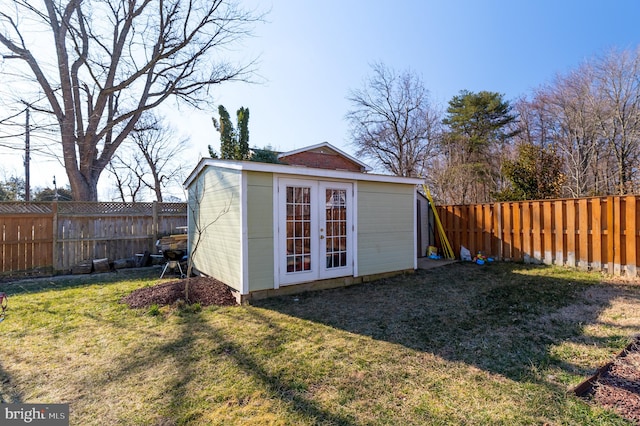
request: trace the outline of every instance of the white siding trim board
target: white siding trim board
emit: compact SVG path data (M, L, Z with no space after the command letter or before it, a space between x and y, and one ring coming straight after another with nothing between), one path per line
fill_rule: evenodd
M249 294L249 279L248 274L249 270L248 247L248 232L247 209L248 197L247 172L243 171L240 177L241 180L240 185L240 212L241 216L240 243L241 250L240 257L240 275L242 294Z
M414 250L414 265L413 269L415 270L418 268L417 263L417 255L418 257L417 248L417 240L418 242L417 233L417 219L418 221L417 214L417 191L414 191L413 202L413 227L414 231L413 234L414 240L413 244Z
M358 223L358 182L354 180L352 188L353 192L352 201L352 214L353 220L352 241L352 246L353 254L352 258L353 266L353 277L359 277L358 266L358 236L359 232Z
M273 194L272 198L273 220L274 237L273 235L274 253L273 264L274 282L274 289L278 289L280 287L279 282L280 269L279 268L279 256L280 252L279 239L279 214L278 216L279 209L278 205L279 187L279 175L273 174Z

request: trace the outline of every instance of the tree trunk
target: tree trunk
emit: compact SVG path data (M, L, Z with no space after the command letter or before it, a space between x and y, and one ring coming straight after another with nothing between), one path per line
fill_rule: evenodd
M159 202L163 202L162 191L161 185L162 185L161 177L159 175L158 177L158 172L155 168L150 162L149 164L151 167L153 177L154 181L154 191L156 195L156 201Z
M78 171L75 164L71 164L69 165L65 164L65 167L73 195L75 201L98 201L97 187L98 179L96 178L90 178L89 180L83 176L79 170Z

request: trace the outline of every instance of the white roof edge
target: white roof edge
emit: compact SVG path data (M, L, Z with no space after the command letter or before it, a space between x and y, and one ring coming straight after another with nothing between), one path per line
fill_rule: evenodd
M299 153L316 149L323 147L327 147L337 152L351 161L361 166L367 171L371 171L372 169L371 167L336 147L332 145L328 142L323 142L318 144L286 152L281 153L277 156L279 158Z
M194 169L184 183L184 187L188 188L195 179L205 167L209 166L222 168L231 170L264 172L330 179L340 179L377 182L411 184L420 185L425 181L420 178L403 177L338 170L314 168L308 167L246 161L223 160L208 158L203 158Z

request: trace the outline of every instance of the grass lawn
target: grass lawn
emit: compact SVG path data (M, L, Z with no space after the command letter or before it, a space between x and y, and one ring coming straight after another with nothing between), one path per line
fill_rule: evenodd
M498 262L484 266L457 264L358 286L265 300L252 306L192 308L183 306L133 311L118 301L132 290L157 283L158 270L47 280L36 280L0 286L9 296L9 313L0 326L0 402L70 403L71 425L184 425L292 425L559 424L591 425L628 424L622 417L574 397L569 390L618 353L640 330L640 284L623 282L603 283L603 276L547 267Z

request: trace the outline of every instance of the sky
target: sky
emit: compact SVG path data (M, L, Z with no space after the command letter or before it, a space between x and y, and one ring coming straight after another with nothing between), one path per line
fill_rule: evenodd
M362 88L374 62L380 62L397 71L410 70L421 77L433 100L445 108L448 101L461 90L500 92L508 99L514 99L549 81L558 73L566 72L593 56L612 48L635 48L640 42L640 30L636 22L640 14L640 2L632 1L575 1L482 1L474 0L422 1L332 0L319 2L275 0L258 4L271 10L266 23L256 27L256 37L248 43L250 51L261 56L259 72L267 81L260 85L228 85L217 91L217 102L233 112L241 106L250 108L250 143L259 147L270 145L279 150L291 150L326 141L349 153L353 152L345 116L351 106L347 98L350 90ZM197 140L213 137L212 143L217 144L218 133L211 133L209 114L197 114L191 118L194 130L201 120L207 124Z
M236 46L235 57L247 60L257 58L256 83L227 83L212 90L215 105L224 105L233 117L240 106L250 109L250 145L260 147L269 145L278 151L287 151L327 141L349 154L354 153L345 116L351 107L347 98L350 91L362 88L374 62L399 72L408 70L420 76L434 103L445 109L448 101L462 90L499 92L508 100L513 100L552 80L554 76L575 69L583 62L614 48L634 50L640 43L640 2L636 0L593 1L555 0L520 1L516 0L397 0L393 2L377 0L253 0L240 2L244 7L266 12L265 21L254 26L253 36ZM217 116L217 110L197 111L166 105L164 111L173 126L190 141L181 161L194 164L207 153L207 145L219 148L219 135L212 126L211 117ZM68 182L63 168L53 161L32 156L32 186L51 186L52 175L56 175L58 186L65 186ZM0 167L6 172L23 173L20 154L0 151ZM105 189L99 191L101 200L109 197ZM108 177L104 174L100 187L105 188Z

